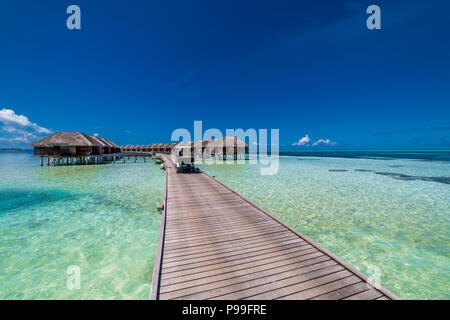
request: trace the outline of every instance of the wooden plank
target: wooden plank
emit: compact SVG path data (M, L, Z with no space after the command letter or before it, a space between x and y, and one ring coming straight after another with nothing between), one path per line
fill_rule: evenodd
M222 234L226 234L232 231L246 232L250 230L259 229L268 226L268 227L277 226L273 221L266 221L256 221L250 224L244 224L244 223L225 226L222 227L224 228L208 226L199 227L194 229L189 232L189 230L173 230L170 232L166 232L166 240L175 239L188 239L202 236L209 235L213 232L215 236Z
M280 226L271 222L262 222L264 223L244 224L237 225L229 229L218 231L215 230L209 233L207 229L202 230L198 233L191 234L184 232L176 232L169 235L166 234L166 243L170 243L182 241L187 242L199 242L208 239L212 238L216 239L220 237L221 238L226 239L225 236L232 237L236 235L236 234L240 234L254 232L263 232L272 230Z
M304 243L302 247L297 244L299 243L293 243L282 246L249 252L239 253L241 254L225 255L219 256L215 258L200 259L196 261L189 262L183 261L176 263L167 264L163 265L166 273L171 272L193 269L209 266L218 265L223 265L228 262L235 261L243 262L249 259L253 259L254 257L259 259L263 256L273 253L283 253L287 252L291 250L299 251L302 249L306 250L311 248L310 244Z
M338 300L343 299L350 296L359 294L360 293L368 290L368 287L366 282L359 282L352 285L333 291L327 293L316 297L312 298L312 300Z
M245 269L235 270L232 272L220 274L203 278L185 281L186 282L165 285L161 287L161 292L165 293L187 288L197 287L210 284L218 283L225 280L232 279L238 279L249 275L267 272L270 274L275 274L279 272L282 272L317 264L328 261L333 261L323 254L319 253L307 258L302 257L286 260L282 260L269 264L263 264Z
M242 276L197 286L187 288L183 285L183 289L166 292L167 288L161 295L167 299L209 299L231 293L246 290L250 288L291 277L296 277L305 274L310 274L319 270L322 270L319 272L330 272L342 270L343 266L337 265L333 260L326 260L326 261L299 268L297 265L288 265L283 268L271 269L249 274Z
M222 259L238 256L242 254L249 254L261 252L265 250L277 250L285 247L289 245L306 244L303 240L297 239L287 239L286 241L268 244L261 246L246 248L239 250L234 250L226 252L218 251L214 251L214 253L204 256L194 256L190 255L181 259L171 260L165 260L162 265L166 268L173 266L180 265L196 263L203 261L207 261L210 262L215 259Z
M275 299L291 293L295 293L301 290L304 290L318 286L320 284L347 277L352 275L346 270L341 269L336 272L336 268L326 268L311 273L294 277L290 277L276 282L268 283L241 291L218 297L215 299L263 299L261 300Z
M376 299L380 297L384 297L382 293L379 291L375 289L372 289L347 297L343 300L371 300Z
M236 250L240 250L248 248L256 247L262 245L272 244L278 241L283 241L286 239L297 239L291 235L281 232L277 232L279 233L272 234L271 237L262 236L251 238L244 242L240 241L235 242L229 241L225 243L217 249L217 245L203 246L197 247L193 249L185 250L179 250L165 251L164 260L169 261L175 259L187 259L189 255L193 258L199 256L205 256L217 253L218 252L232 252Z
M163 274L166 279L168 279L176 277L180 277L185 275L196 274L213 270L228 268L233 266L246 264L251 262L266 261L266 259L277 257L292 257L300 255L306 255L306 254L318 251L309 245L302 247L297 247L281 250L277 252L273 252L264 254L260 254L236 260L232 260L228 261L224 260L218 263L215 263L210 265L206 264L202 266L193 269L181 270L177 270L163 269Z
M226 236L219 238L215 237L212 235L209 237L201 239L192 239L192 241L175 240L169 241L165 243L168 249L173 248L185 248L209 244L226 242L226 241L234 239L238 239L242 240L248 238L256 236L261 236L277 232L285 231L281 227L277 226L278 227L267 228L246 233L245 234L237 232L232 234L231 233Z
M201 253L214 251L229 248L239 248L243 246L250 245L255 243L259 243L263 241L274 241L279 238L283 237L292 236L282 231L274 232L274 233L256 236L246 237L243 242L242 239L234 239L224 242L218 247L215 243L211 244L198 246L189 248L179 248L167 249L166 247L165 253L165 257L168 256L169 257L189 254L192 253Z
M361 282L361 279L355 275L347 277L342 277L340 276L334 281L326 283L320 286L316 286L307 290L303 290L299 292L282 296L280 299L285 300L302 299L300 300L308 299L324 294L328 292L332 291L351 285L355 283ZM351 273L347 270L346 271L347 273Z
M220 268L208 271L186 275L185 276L169 278L165 277L161 278L161 286L165 286L177 283L190 281L199 279L203 279L204 282L209 280L205 278L209 278L213 276L227 274L225 273L230 273L233 275L238 271L252 269L250 268L265 266L270 268L278 263L285 264L293 260L287 259L282 256L279 256L264 260L254 261L247 263L233 266L226 268ZM324 254L320 252L312 252L304 255L300 254L291 258L298 258L294 260L300 261L306 260L318 257Z

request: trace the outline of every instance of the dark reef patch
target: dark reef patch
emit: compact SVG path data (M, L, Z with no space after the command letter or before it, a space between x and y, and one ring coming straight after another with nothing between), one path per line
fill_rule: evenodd
M374 172L374 170L360 169L354 169L354 171L363 172Z
M428 181L442 183L446 184L450 184L450 177L433 177L419 176L415 176L397 173L387 172L375 172L375 174L389 176L393 178L398 180L411 181L419 180L422 181Z
M18 189L8 189L0 191L0 215L7 212L12 211L19 211L35 206L42 206L58 201L68 201L69 199L73 199L77 196L66 191L56 190L46 190L24 189Z
M330 169L327 171L332 172L345 172L349 170L344 169Z

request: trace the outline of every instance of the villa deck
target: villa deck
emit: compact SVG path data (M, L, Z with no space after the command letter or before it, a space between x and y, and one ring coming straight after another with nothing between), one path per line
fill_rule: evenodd
M205 173L191 174L178 174L168 156L160 155L166 165L166 184L164 209L162 213L161 230L154 267L151 295L151 299L364 299L376 300L398 299L395 295L383 288L376 289L368 284L366 276L308 238L257 206Z

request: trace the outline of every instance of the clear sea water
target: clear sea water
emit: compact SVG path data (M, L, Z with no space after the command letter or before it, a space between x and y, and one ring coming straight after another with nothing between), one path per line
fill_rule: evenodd
M203 170L213 175L219 180L328 249L369 276L379 270L381 284L403 299L450 299L450 152L379 152L358 152L348 151L315 153L307 152L284 151L280 157L279 170L276 175L261 176L259 165L231 165L225 164L201 165Z
M0 152L0 299L145 299L149 297L151 278L160 224L160 215L156 209L156 204L162 202L164 186L164 172L151 163L136 163L81 166L40 167L40 160L33 157L31 152ZM67 284L69 266L79 266L81 278L79 290L69 290Z
M369 268L378 267L381 273L381 284L404 299L450 299L450 211L449 207L450 187L446 180L450 175L450 153L403 152L398 154L375 152L367 154L343 151L339 154L286 152L282 153L279 172L272 176L261 176L258 165L223 164L201 165L203 169L322 245L367 274ZM160 216L156 210L156 204L162 201L164 186L164 174L158 167L149 163L135 163L88 166L39 167L39 161L28 152L0 152L0 299L146 299L149 295L151 277L159 230ZM68 278L67 269L71 265L79 266L81 271L81 290L68 290L66 283Z

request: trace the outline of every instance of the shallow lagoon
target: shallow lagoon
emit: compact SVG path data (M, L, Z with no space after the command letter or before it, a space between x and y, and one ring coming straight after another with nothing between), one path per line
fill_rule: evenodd
M0 152L0 299L145 299L149 297L151 277L160 224L160 216L156 209L156 204L162 202L164 186L164 174L158 167L148 163L119 163L108 165L45 167L39 167L39 159L33 158L30 152ZM67 268L72 265L81 267L81 290L69 290L66 283L68 278Z
M0 152L0 299L148 299L161 216L156 212L156 204L162 202L164 186L164 175L160 168L149 163L135 163L88 166L39 167L39 161L28 152ZM374 159L297 156L280 156L280 171L274 176L260 176L260 167L253 165L200 165L203 169L283 220L366 273L370 267L380 267L382 284L404 299L450 299L449 201L450 197L450 184L430 180L412 179L398 179L399 175L442 178L450 176L450 162L401 159ZM66 283L68 277L67 268L72 265L79 266L81 271L81 290L68 290Z
M450 299L450 184L441 182L443 177L450 177L450 162L387 158L379 159L355 158L312 157L304 156L280 156L280 168L276 175L262 176L258 165L205 164L200 167L235 190L327 248L368 275L369 269L381 271L381 284L404 299ZM437 181L417 179L431 176ZM404 176L416 178L404 180Z

